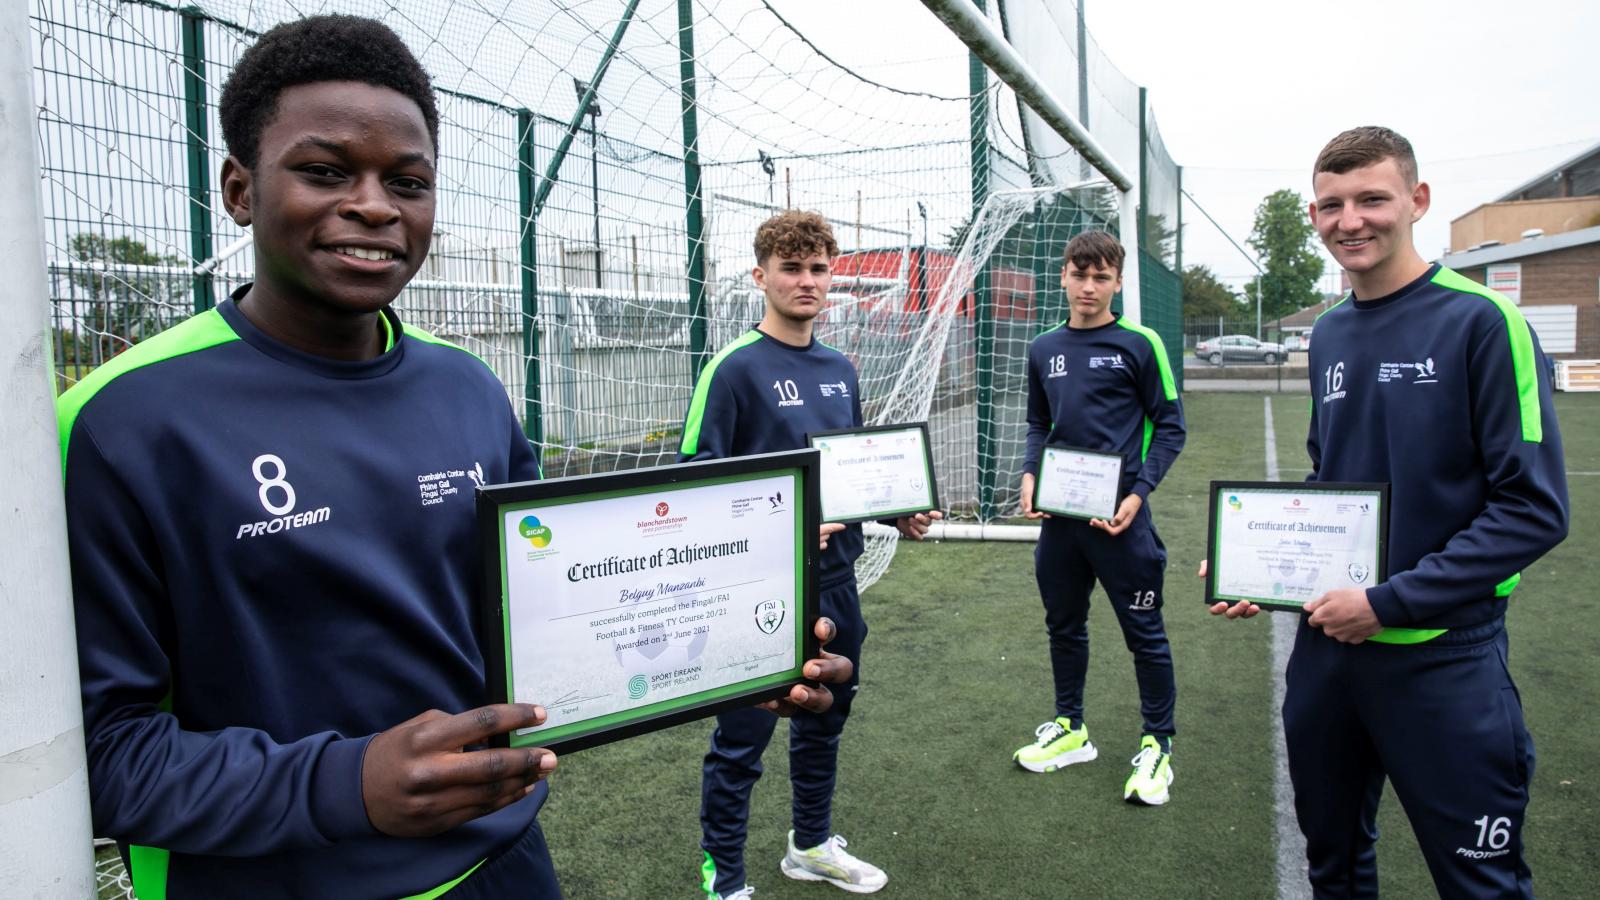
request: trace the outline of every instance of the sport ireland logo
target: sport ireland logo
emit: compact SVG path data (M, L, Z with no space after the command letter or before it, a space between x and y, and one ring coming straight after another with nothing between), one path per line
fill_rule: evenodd
M628 695L630 699L637 700L641 699L646 696L649 690L649 681L644 674L636 674L629 679L627 683Z

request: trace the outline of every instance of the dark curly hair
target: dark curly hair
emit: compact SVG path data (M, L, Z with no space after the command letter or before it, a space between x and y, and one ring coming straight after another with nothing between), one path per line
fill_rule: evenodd
M839 255L839 249L830 226L820 213L790 209L772 216L759 227L753 243L757 264L764 266L769 258L774 255L789 258L823 255L831 259Z
M249 169L258 164L260 135L275 114L280 93L296 85L329 81L355 81L395 90L413 100L420 107L437 155L438 145L438 113L430 77L397 34L384 24L372 19L343 15L321 15L283 24L270 30L244 52L222 90L220 105L221 126L228 151Z

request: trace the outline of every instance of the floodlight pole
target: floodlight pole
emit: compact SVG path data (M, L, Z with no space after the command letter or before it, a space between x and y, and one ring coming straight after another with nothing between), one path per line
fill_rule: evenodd
M0 396L0 422L4 423L7 470L6 502L0 506L0 568L5 600L0 605L0 846L6 861L0 867L0 897L92 898L96 889L61 469L62 458L53 403L51 348L37 140L27 3L0 4L0 166L15 176L0 181L0 257L8 260L8 277L0 282L0 365L4 380Z

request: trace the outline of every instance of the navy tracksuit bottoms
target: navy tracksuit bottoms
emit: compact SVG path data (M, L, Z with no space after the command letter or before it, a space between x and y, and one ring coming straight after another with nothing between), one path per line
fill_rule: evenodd
M857 690L861 671L861 647L867 633L854 578L819 590L820 613L835 622L836 636L824 649L850 659L856 668L849 683L829 685L835 697L832 707L824 714L796 713L790 720L790 777L792 789L792 816L796 847L807 848L824 843L831 835L831 803L836 781L839 739ZM713 891L725 893L745 885L743 850L746 839L751 791L763 772L761 759L780 717L755 707L736 709L719 715L703 765L701 821L703 834L701 846L714 866Z
M562 894L540 825L536 819L516 842L481 865L456 886L444 895L449 900L491 900L513 896L530 900L561 900Z
M1400 645L1371 642L1351 645L1332 640L1302 619L1287 670L1283 719L1298 822L1306 837L1310 881L1316 898L1377 898L1376 813L1385 778L1390 779L1407 814L1441 898L1532 897L1531 873L1523 857L1521 831L1534 764L1533 744L1525 726L1520 699L1507 668L1507 640L1502 620L1449 632L1424 644Z
M1081 722L1084 718L1083 697L1089 654L1087 619L1090 595L1097 578L1104 587L1134 661L1141 702L1144 733L1167 739L1175 733L1174 712L1176 691L1170 649L1161 612L1166 551L1154 529L1148 504L1142 506L1128 529L1116 537L1090 526L1088 521L1059 517L1043 520L1040 539L1035 552L1036 576L1044 607L1055 691L1055 715Z

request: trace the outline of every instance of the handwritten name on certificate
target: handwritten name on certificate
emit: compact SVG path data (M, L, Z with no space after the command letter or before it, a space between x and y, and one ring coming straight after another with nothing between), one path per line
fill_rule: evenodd
M1330 490L1311 485L1285 485L1280 488L1213 487L1214 524L1212 545L1214 573L1213 600L1246 600L1288 607L1300 606L1336 588L1371 587L1383 579L1383 490Z
M501 521L508 552L505 568L510 676L516 701L544 704L550 716L544 725L518 734L547 733L551 739L636 714L738 694L784 681L801 662L802 569L800 479L787 474L682 486L505 511Z

